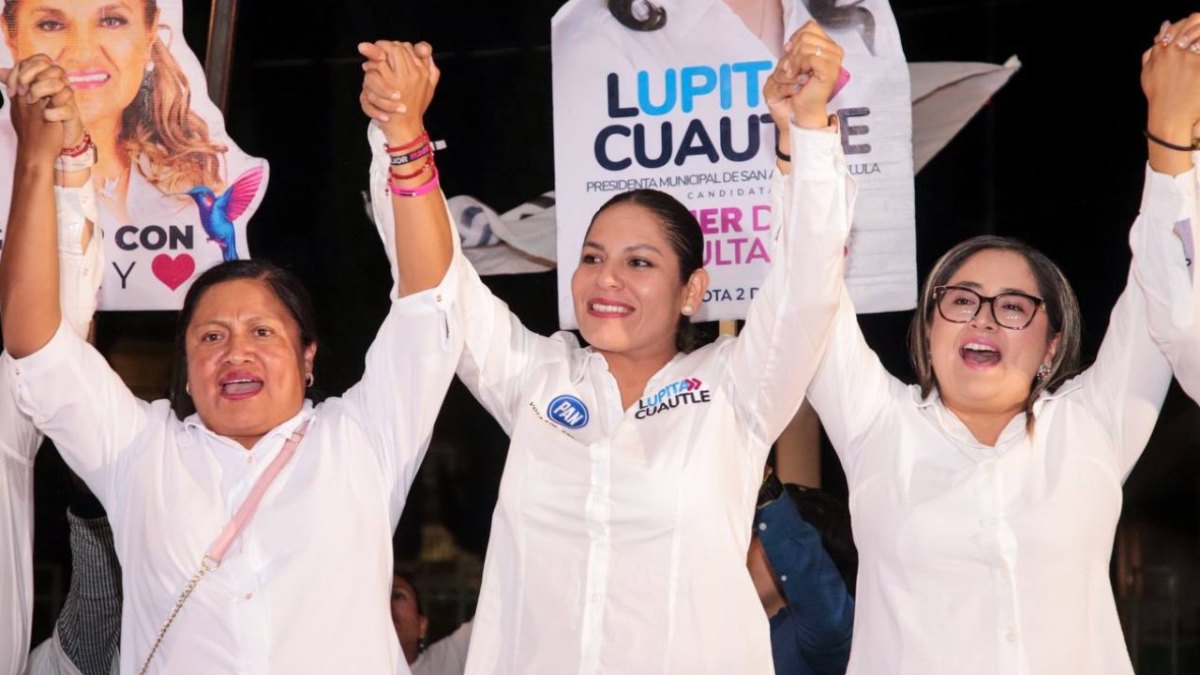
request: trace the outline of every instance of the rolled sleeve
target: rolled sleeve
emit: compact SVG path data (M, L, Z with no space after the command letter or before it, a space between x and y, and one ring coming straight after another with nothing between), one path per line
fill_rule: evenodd
M60 304L64 321L82 338L87 339L91 321L97 307L97 296L103 273L103 249L100 238L93 233L85 246L83 242L89 223L94 224L97 220L94 188L90 178L82 187L54 187L57 219L60 269Z

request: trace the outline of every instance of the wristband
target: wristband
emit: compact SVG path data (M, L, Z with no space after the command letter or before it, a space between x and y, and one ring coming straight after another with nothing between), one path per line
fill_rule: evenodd
M389 189L394 196L401 197L419 197L429 193L438 188L439 184L439 176L436 167L434 167L430 178L424 183L414 188L405 188L389 183Z
M1200 138L1192 138L1190 146L1178 145L1157 137L1150 132L1149 129L1144 129L1144 135L1147 140L1163 147L1173 150L1184 152L1192 152L1200 149Z

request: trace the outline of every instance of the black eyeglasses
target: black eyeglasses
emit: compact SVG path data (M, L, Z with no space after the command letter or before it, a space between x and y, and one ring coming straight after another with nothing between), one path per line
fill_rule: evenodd
M948 285L935 287L933 291L933 298L942 317L948 321L956 323L967 323L975 318L984 302L989 304L993 320L1000 326L1014 330L1022 330L1029 326L1045 301L1041 298L1018 292L1003 293L995 296L984 296L972 289L965 287Z

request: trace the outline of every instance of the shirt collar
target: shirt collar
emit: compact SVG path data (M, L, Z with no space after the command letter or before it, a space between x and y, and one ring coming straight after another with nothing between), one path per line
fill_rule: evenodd
M215 433L205 425L197 413L193 413L183 420L183 426L187 432L184 438L197 443L206 436L222 444L235 446L239 449L244 449L241 445L229 438ZM300 411L292 417L273 428L260 439L256 447L268 438L278 437L285 439L306 419L312 416L314 408L311 400L306 399Z

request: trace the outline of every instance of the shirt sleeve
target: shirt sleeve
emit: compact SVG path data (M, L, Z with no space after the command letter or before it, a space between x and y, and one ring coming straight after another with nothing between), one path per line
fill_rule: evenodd
M1200 173L1195 168L1174 178L1148 169L1140 218L1152 221L1152 226L1134 230L1131 234L1134 275L1144 294L1151 334L1169 360L1182 387L1194 399L1200 401L1200 296L1195 285L1196 243L1200 230L1200 212L1197 205L1197 183ZM1165 231L1169 226L1171 236Z
M1155 425L1171 380L1171 365L1151 336L1150 320L1158 311L1150 311L1149 307L1167 308L1162 302L1181 303L1190 301L1190 294L1168 301L1161 294L1177 294L1179 290L1169 290L1170 286L1179 284L1188 271L1182 245L1176 233L1176 224L1187 217L1184 207L1187 200L1179 193L1175 182L1148 171L1142 206L1130 232L1133 260L1126 288L1114 306L1106 333L1093 365L1077 378L1082 387L1081 394L1101 424L1105 425L1117 449L1117 468L1123 478L1140 456ZM1147 297L1161 298L1148 302Z
M55 193L60 265L60 304L64 322L82 338L87 338L91 321L97 306L97 296L103 272L103 249L99 233L94 231L85 247L83 241L89 223L94 224L97 220L93 183L90 178L83 186L71 188L55 186Z
M20 410L31 419L35 426L52 439L69 467L80 476L106 508L112 511L120 453L129 446L146 425L148 404L136 398L98 352L63 323L49 342L36 352L18 360L5 353L0 359L0 366L9 380Z
M886 408L899 397L908 395L908 388L888 372L861 332L853 302L843 282L839 305L827 346L814 376L807 394L852 485L862 438L872 427Z
M434 424L461 352L462 333L453 310L458 275L453 264L443 280L434 288L393 300L390 311L367 353L363 378L345 393L342 400L368 439L369 446L377 457L392 490L390 502L393 517L398 518L408 492L431 438Z
M801 517L792 499L786 493L758 510L756 517L757 534L777 579L787 599L787 620L800 652L817 673L824 675L844 673L849 657L855 605L833 561L823 547L820 533Z
M838 133L791 126L791 173L785 177L777 172L772 182L772 234L775 241L771 267L749 310L743 330L734 342L725 381L733 392L739 416L759 442L767 446L776 439L796 413L824 349L830 325L836 311L844 266L844 246L850 230L855 190L847 171Z
M452 237L455 249L453 266L457 279L453 291L462 334L463 348L458 373L464 384L509 434L519 406L525 378L534 363L563 355L569 347L561 338L548 338L528 330L500 299L494 296L462 253L459 236L456 231ZM368 138L372 151L372 163L370 171L372 214L393 270L396 264L394 219L388 187L389 159L384 149L386 142L381 130L373 123L368 126ZM455 223L447 206L448 222Z

